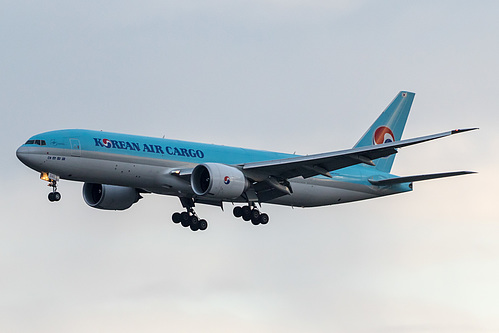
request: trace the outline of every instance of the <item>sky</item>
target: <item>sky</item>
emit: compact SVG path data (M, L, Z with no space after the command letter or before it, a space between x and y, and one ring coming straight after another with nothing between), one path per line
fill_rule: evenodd
M177 1L0 1L0 133L4 191L0 196L0 332L9 332L317 332L499 332L499 214L497 209L499 124L497 89L499 82L499 4L495 1L363 1L359 0ZM150 195L124 212L110 212L90 208L83 202L80 183L60 181L61 202L49 203L47 185L15 158L15 150L35 133L66 128L85 128L303 154L327 152L351 147L400 90L414 91L416 96L403 138L410 138L464 127L480 127L480 130L402 149L395 160L393 173L405 175L462 170L478 171L476 175L416 183L412 193L341 205L309 209L263 205L262 210L271 216L267 226L254 226L233 217L228 203L224 212L213 206L199 206L196 212L210 223L207 231L194 233L170 222L172 213L181 209L178 198Z

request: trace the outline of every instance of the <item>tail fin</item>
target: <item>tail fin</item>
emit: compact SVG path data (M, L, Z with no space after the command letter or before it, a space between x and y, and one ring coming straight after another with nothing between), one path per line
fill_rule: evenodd
M401 140L402 135L415 94L411 92L401 91L388 106L356 144L354 148L374 145ZM389 173L394 162L395 154L388 157L379 159L374 161L376 169L380 171Z

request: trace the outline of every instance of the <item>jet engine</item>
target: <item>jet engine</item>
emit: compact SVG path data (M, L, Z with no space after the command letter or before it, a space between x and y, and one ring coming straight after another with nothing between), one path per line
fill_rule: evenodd
M86 203L91 207L106 210L124 210L129 208L141 198L141 197L136 189L128 187L90 183L85 183L83 187L83 196Z
M229 200L234 199L242 195L249 186L249 183L242 171L234 167L223 164L215 163L205 163L196 166L192 171L191 180L191 186L195 194L199 196L205 196L209 198L214 198L224 200Z

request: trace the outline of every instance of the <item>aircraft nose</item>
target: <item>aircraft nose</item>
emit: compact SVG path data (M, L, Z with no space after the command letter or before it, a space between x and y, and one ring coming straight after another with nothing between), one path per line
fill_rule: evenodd
M29 160L30 150L28 147L22 146L16 150L16 155L19 160L26 165L29 165Z

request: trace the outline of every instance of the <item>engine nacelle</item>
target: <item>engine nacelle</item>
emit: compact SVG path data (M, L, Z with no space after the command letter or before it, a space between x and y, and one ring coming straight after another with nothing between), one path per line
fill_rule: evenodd
M204 163L196 166L193 170L191 177L191 187L196 195L225 200L229 200L234 199L242 195L249 185L249 183L242 171L234 167L223 164L215 163Z
M83 196L86 203L91 207L106 210L124 210L129 208L141 198L141 197L136 189L128 187L90 183L85 183L83 187Z

